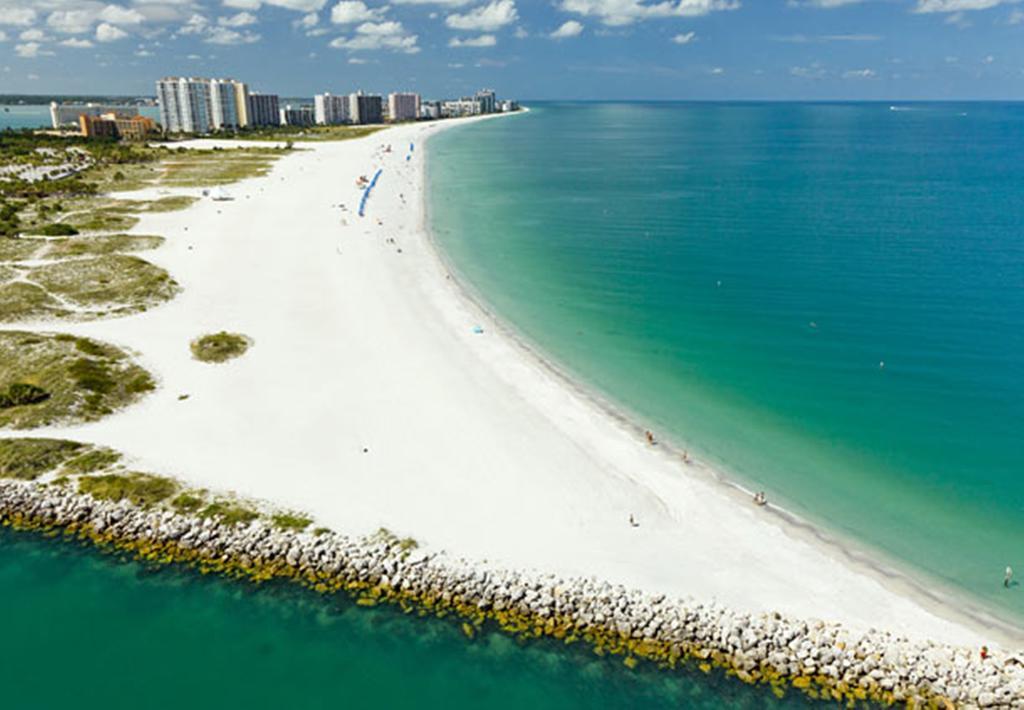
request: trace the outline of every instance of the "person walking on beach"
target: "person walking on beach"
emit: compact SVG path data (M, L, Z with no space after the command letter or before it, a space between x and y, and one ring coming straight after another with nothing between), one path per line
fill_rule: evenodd
M1004 575L1004 587L1009 588L1012 580L1013 574L1013 570L1011 566L1007 566Z

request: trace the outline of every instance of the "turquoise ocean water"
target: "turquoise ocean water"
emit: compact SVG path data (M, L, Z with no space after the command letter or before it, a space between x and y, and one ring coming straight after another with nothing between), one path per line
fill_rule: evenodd
M839 535L904 563L928 586L953 589L1019 623L1024 617L1024 587L1002 588L1006 564L1024 568L1024 104L540 104L528 115L476 124L442 134L431 143L431 222L441 246L473 288L515 327L559 363L655 428Z

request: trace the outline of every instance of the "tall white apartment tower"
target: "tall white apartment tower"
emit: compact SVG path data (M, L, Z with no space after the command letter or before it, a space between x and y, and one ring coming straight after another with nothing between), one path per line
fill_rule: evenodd
M172 133L207 133L213 128L213 107L211 99L211 84L209 79L177 77L169 77L157 81L157 95L160 101L161 122L165 131Z
M314 96L314 106L315 122L319 125L338 125L347 123L350 119L349 100L348 96L336 96L329 93L325 93Z
M210 83L210 95L212 111L211 121L214 129L221 129L225 127L240 127L240 122L234 81L229 79L212 79Z
M394 122L409 121L418 119L420 115L420 109L421 99L419 94L413 93L391 93L388 97L388 114L390 121Z

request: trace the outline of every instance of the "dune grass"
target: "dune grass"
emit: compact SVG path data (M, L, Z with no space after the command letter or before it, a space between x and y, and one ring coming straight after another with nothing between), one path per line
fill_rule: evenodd
M213 518L226 525L232 525L248 523L258 518L260 514L255 510L233 501L220 500L205 506L198 512L199 517L208 517Z
M14 282L0 285L0 322L15 322L32 319L51 318L62 318L68 316L69 312L58 300L54 298L38 285L21 282Z
M0 439L0 478L14 478L24 480L33 480L56 469L69 460L77 456L88 448L85 444L65 440L41 438L17 438L15 439Z
M179 288L166 271L138 257L121 254L106 254L92 258L63 261L32 268L27 277L51 294L57 295L73 305L95 312L80 314L86 317L141 311L170 299L176 295Z
M197 360L210 363L221 363L243 355L251 345L252 341L245 335L223 331L215 334L204 335L193 341L190 346L192 354Z
M31 385L44 391L48 396L41 400L0 409L0 428L22 429L61 423L93 421L137 401L142 395L156 387L152 377L119 348L93 340L65 335L39 334L20 331L0 331L0 391L8 391L12 385Z
M169 498L179 490L178 484L170 478L135 472L122 474L109 474L81 477L79 481L79 491L102 500L120 501L126 499L139 506L150 507Z
M41 240L16 237L0 237L0 262L20 261L30 259L41 247Z
M271 516L271 521L274 526L282 530L303 531L313 522L311 518L302 514L290 513L278 513Z
M42 242L42 250L35 258L50 260L55 260L120 253L130 253L154 249L160 246L164 241L163 237L146 235L111 234L80 237L71 237L63 239L50 239Z

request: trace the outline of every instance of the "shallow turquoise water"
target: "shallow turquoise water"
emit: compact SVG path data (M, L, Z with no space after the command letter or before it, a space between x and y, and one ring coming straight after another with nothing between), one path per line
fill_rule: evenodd
M925 580L942 581L1017 619L1024 618L1024 587L1002 588L1003 567L1024 564L1024 104L914 104L895 111L882 104L543 104L527 115L476 124L442 134L431 142L431 223L444 251L483 298L553 358L661 431L829 528L910 564Z
M259 589L175 570L157 571L63 543L0 528L0 612L5 636L0 650L3 708L244 708L530 708L534 710L584 708L717 708L806 707L808 703L794 694L779 702L767 692L714 676L664 673L642 667L630 672L617 660L601 659L582 650L535 643L524 647L500 634L484 634L469 642L453 622L406 617L393 609L367 609L283 587Z

